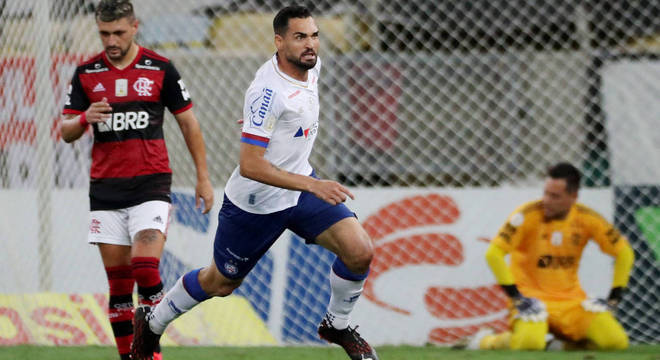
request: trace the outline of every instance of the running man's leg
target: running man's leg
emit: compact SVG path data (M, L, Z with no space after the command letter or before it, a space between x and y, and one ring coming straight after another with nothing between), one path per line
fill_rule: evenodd
M328 308L328 313L332 326L338 329L348 328L350 315L358 299L362 292L364 283L368 274L369 267L373 254L373 246L369 237L355 217L349 217L341 220L320 234L316 239L317 243L336 254L337 258L333 264L330 274L331 296Z
M351 359L377 359L376 353L366 341L357 332L355 327L349 327L350 314L362 292L374 251L371 240L352 212L343 204L331 205L308 193L302 193L297 205L292 212L287 227L305 239L309 243L316 243L335 253L337 257L329 274L331 289L331 297L326 314L322 320L318 330L319 334L323 339L342 346Z
M213 261L209 266L191 271L179 278L175 285L165 295L160 303L154 309L137 312L134 321L135 332L132 353L135 360L148 359L151 350L167 327L172 321L198 304L214 296L224 297L230 294L241 284L243 279L284 230L284 219L286 214L278 213L265 215L251 214L243 211L235 206L225 197L219 216L214 245Z

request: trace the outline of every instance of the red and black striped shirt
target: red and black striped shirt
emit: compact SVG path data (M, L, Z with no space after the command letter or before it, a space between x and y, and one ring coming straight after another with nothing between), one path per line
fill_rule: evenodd
M177 70L168 59L140 46L136 59L124 69L118 69L109 62L103 51L77 67L69 88L63 114L79 114L87 110L91 103L107 98L112 110L111 120L93 125L94 138L89 192L91 210L119 209L136 205L146 201L155 200L170 201L171 171L163 133L164 107L174 114L188 110L193 104Z

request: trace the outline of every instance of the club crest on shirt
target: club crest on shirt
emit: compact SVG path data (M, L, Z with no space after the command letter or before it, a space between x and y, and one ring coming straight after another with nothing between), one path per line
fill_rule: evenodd
M145 77L140 77L134 82L133 86L134 90L138 93L138 96L151 96L152 85L154 84L154 81L149 79Z

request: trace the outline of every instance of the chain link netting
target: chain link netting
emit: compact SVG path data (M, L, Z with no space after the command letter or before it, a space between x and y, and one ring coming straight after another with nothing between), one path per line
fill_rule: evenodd
M539 187L549 164L568 160L583 170L585 187L611 189L614 222L632 242L637 258L629 289L619 316L635 342L659 342L660 216L660 101L660 0L603 1L456 0L362 1L302 1L312 9L320 29L322 59L320 132L311 161L319 175L351 186L372 188L486 189ZM44 245L44 235L66 227L43 214L43 206L54 208L55 218L71 223L87 217L85 205L92 139L89 133L71 145L60 140L58 121L66 90L77 62L101 50L93 13L95 0L0 0L0 191L4 192L2 213L12 213L16 218L33 218L34 228L20 229L9 219L0 220L0 236L33 245L29 256L20 252L18 244L0 239L0 259L9 266L13 283L0 283L0 293L75 290L75 276L59 280L51 275L52 267L75 267L52 254L65 251ZM133 2L140 22L137 42L171 59L187 84L207 145L209 168L214 186L221 190L237 163L243 96L258 67L274 53L272 22L274 13L289 2L261 0L137 0ZM321 314L329 292L305 288L319 272L325 275L332 259L303 246L294 238L288 248L289 269L304 278L286 277L283 307L285 328L277 339L296 343L316 338L308 313ZM194 188L195 168L175 120L168 113L164 127L176 189ZM256 312L267 322L273 303L268 301L273 263L269 253L239 292L251 300ZM25 279L18 267L39 268L35 279ZM84 243L86 231L74 231L68 241ZM88 263L103 276L100 262ZM442 301L431 300L439 314ZM23 286L31 281L40 284L34 289ZM192 264L175 265L178 273ZM207 219L203 229L212 234Z

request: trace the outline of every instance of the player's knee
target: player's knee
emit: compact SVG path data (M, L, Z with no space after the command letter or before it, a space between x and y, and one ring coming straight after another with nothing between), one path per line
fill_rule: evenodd
M343 259L342 260L351 271L357 274L362 274L368 271L369 267L374 255L374 251L370 241L364 241L361 246L356 246L354 250Z
M154 229L145 229L140 231L136 234L134 238L134 242L138 242L147 245L163 240L164 240L164 235L160 230Z

